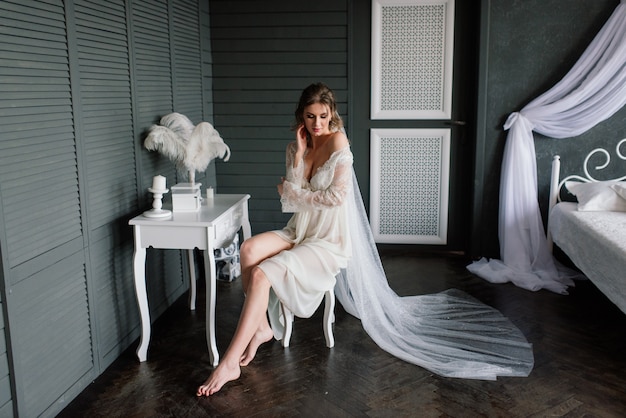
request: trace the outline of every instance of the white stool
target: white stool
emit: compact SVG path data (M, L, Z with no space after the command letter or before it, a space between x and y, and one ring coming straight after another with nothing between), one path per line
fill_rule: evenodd
M332 348L334 345L334 339L332 327L335 320L334 314L335 298L334 290L325 291L324 299L325 303L324 312L324 321L323 325L327 348ZM289 347L289 344L293 328L294 315L285 305L280 303L285 323L285 329L282 341L283 347Z

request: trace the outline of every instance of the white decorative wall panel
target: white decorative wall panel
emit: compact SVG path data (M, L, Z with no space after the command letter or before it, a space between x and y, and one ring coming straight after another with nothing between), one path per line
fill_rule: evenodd
M454 23L454 0L374 0L372 12L372 98L371 119L451 119L453 31Z
M447 241L450 138L450 129L372 129L371 133L370 202L370 220L375 240L379 243L396 243L445 245Z

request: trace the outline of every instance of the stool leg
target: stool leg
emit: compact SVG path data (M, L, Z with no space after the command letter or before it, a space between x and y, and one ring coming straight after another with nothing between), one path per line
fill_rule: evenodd
M334 345L334 338L333 331L332 327L335 320L334 313L335 301L335 297L334 290L330 290L325 293L324 323L324 331L326 342L327 348L332 348Z
M289 347L290 340L292 332L294 316L292 312L288 309L281 303L281 307L285 324L283 337L282 342L282 347Z

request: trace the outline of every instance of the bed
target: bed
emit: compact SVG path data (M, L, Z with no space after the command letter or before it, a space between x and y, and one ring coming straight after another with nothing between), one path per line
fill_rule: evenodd
M560 180L560 157L555 155L552 165L552 175L549 200L549 213L547 231L549 245L556 244L595 286L626 314L626 176L610 180L599 181L589 174L588 164L593 155L602 154L606 157L606 163L594 168L600 171L609 165L610 155L605 149L597 148L587 155L583 164L585 176L569 175ZM626 143L626 139L622 139L616 147L617 157L626 161L626 156L620 152L620 147ZM562 201L562 197L568 195L576 196L576 201Z

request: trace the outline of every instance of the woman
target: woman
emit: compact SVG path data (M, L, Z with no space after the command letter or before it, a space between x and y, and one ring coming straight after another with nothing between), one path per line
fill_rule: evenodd
M296 112L296 141L289 144L286 157L286 177L278 186L283 212L296 212L283 230L266 232L246 240L241 246L242 286L246 295L239 323L232 340L222 360L204 384L198 388L197 396L209 396L218 391L227 382L239 378L241 366L246 366L254 357L259 346L273 338L282 339L282 329L278 321L278 299L299 317L309 317L316 311L325 292L335 287L335 276L345 267L352 253L347 225L347 212L345 202L352 185L352 157L347 137L342 131L342 122L337 112L333 92L322 83L309 85L302 93ZM273 326L267 321L266 310Z
M287 149L287 178L278 188L284 211L296 212L284 230L261 234L244 242L241 249L242 279L246 298L237 330L223 360L205 383L198 390L198 396L214 394L226 383L239 377L240 369L252 360L259 345L270 340L274 334L280 340L282 330L277 318L275 296L298 316L310 316L320 303L325 291L334 287L337 298L347 312L359 318L366 332L380 347L397 357L446 377L492 380L499 376L528 376L534 364L532 348L518 328L499 312L461 291L453 289L436 294L400 297L389 287L372 235L352 166L352 156L337 113L332 93L324 84L313 84L303 91L296 114L298 123L296 139ZM266 319L266 308L271 322Z

